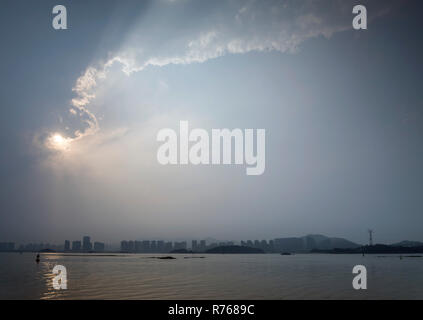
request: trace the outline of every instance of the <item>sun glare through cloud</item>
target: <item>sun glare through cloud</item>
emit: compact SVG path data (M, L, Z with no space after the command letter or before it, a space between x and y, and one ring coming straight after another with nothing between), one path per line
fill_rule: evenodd
M72 139L63 137L60 133L54 133L48 137L47 142L46 144L48 148L53 149L59 151L64 151L69 150Z

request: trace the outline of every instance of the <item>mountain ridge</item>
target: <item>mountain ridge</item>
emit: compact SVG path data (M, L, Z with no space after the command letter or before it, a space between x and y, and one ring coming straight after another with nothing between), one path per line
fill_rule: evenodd
M278 238L274 240L274 246L277 251L286 252L309 252L313 250L332 250L336 248L341 249L353 249L362 246L358 244L343 238L335 237L329 237L324 235L318 234L310 234L305 236L300 237Z

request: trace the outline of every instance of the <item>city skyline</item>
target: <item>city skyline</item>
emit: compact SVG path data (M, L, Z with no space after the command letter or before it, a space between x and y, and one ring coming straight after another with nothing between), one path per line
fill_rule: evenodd
M181 242L183 241L191 243L191 241L205 241L209 244L213 242L229 242L240 243L247 238L246 237L238 238L232 238L228 237L220 238L211 236L201 237L189 237L191 236L173 238L164 236L165 237L149 237L150 241ZM11 238L9 239L0 239L0 243L50 243L56 246L60 246L65 241L70 241L70 247L72 247L72 242L79 241L82 249L83 246L84 238L88 237L89 240L92 236L81 236L79 240L69 240L74 238L73 237L63 240L58 240L46 239L42 241L37 240L25 241L17 241ZM370 229L360 230L360 235L352 239L340 234L330 234L315 232L304 233L306 235L322 235L334 238L342 238L350 240L358 244L364 244L369 243L369 235ZM301 237L300 233L287 233L289 234L270 235L262 237L250 237L250 239L262 241L263 240L268 241L280 238L290 238ZM402 238L400 237L391 241L382 240L384 239L383 234L379 239L380 232L378 232L375 243L397 243L403 241L414 241L418 242L423 241L416 238L411 238L406 236ZM108 238L102 237L100 241L108 246L111 246L115 247L121 244L123 236L115 239L103 240ZM141 237L129 237L135 241L145 241L145 238ZM374 230L372 230L372 243L374 235L373 237ZM98 239L100 237L92 237ZM91 245L95 245L93 241Z
M21 243L9 242L0 242L0 251L39 251L49 249L67 252L102 252L106 251L113 252L119 251L123 252L146 253L163 253L181 249L190 249L195 252L204 252L206 248L210 249L218 246L233 245L239 245L263 249L272 252L271 248L279 241L286 240L291 243L295 241L298 246L298 241L303 242L308 242L307 238L335 239L338 244L342 243L341 246L345 245L354 247L355 246L379 244L386 244L378 241L374 242L372 236L365 241L355 243L341 237L330 237L318 234L309 234L305 236L280 237L260 239L240 240L219 240L211 237L206 238L178 240L169 240L155 238L148 240L143 239L123 240L116 242L93 240L92 242L90 236L84 236L79 240L67 240L52 243L48 242ZM411 239L402 239L399 243L422 243ZM388 243L389 246L396 243Z

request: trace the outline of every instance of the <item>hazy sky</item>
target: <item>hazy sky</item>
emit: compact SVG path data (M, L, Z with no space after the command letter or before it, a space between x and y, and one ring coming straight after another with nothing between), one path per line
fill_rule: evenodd
M123 239L184 239L213 237L221 240L261 239L317 233L343 237L363 244L367 239L366 229L373 227L375 242L394 242L406 239L423 241L423 104L422 65L423 49L421 1L358 1L367 6L369 18L368 30L355 31L352 27L352 8L358 2L349 0L211 1L178 0L138 1L40 1L2 0L0 7L0 91L2 115L0 119L0 165L1 185L0 241L45 241L61 243L65 239L78 239L87 234L96 240L114 242ZM244 166L162 166L158 164L156 134L162 128L178 128L179 120L188 120L192 128L266 128L266 170L262 176L246 176ZM51 27L53 6L64 4L68 11L68 30L55 30ZM63 137L59 147L50 144L55 133Z

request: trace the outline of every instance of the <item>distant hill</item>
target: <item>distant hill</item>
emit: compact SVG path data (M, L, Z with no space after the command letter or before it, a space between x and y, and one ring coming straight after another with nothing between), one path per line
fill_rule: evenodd
M406 240L398 243L391 244L392 247L423 247L423 242L414 241L410 241Z
M237 246L233 245L235 246L221 246L210 249L205 252L208 253L215 253L234 254L249 254L264 253L264 251L260 249L243 246Z
M328 237L323 235L309 235L302 237L284 238L274 239L274 246L276 251L285 252L309 252L313 250L331 250L336 248L343 249L352 249L360 247L360 245L345 239L341 238L332 237Z
M314 253L321 253L342 254L400 254L412 254L423 253L423 246L410 247L398 246L400 247L387 245L379 244L371 246L365 246L357 248L343 249L336 248L329 250L325 250L315 249L311 251Z

